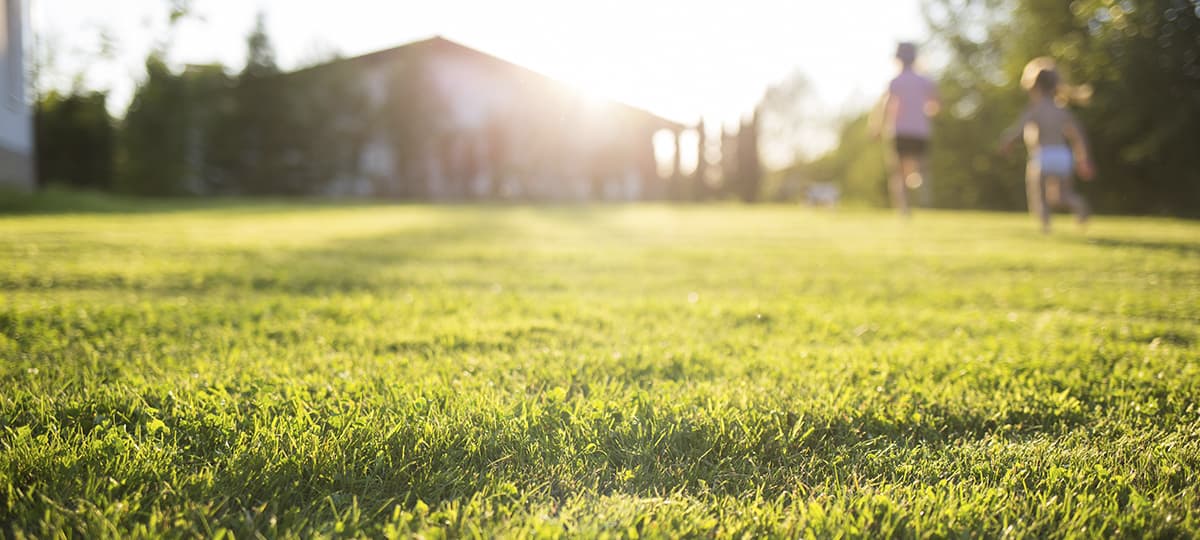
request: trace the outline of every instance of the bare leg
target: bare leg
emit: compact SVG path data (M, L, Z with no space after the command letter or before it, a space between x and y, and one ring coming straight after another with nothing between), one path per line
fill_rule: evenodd
M1050 218L1049 209L1046 201L1045 182L1041 175L1040 168L1034 162L1027 165L1026 177L1027 191L1027 202L1030 213L1041 222L1042 232L1046 233L1050 233Z
M1062 182L1061 177L1053 175L1047 175L1042 178L1043 187L1045 195L1044 201L1049 209L1058 208L1062 206L1061 190Z
M920 167L920 163L918 159L910 156L900 158L900 170L903 180L901 188L904 192L907 204L912 204L908 199L910 190L918 190L923 184L923 178Z
M914 190L920 188L923 184L923 177L921 173L920 163L919 158L909 157L902 157L900 161L906 187Z
M919 194L922 207L928 208L932 207L933 197L931 180L929 172L929 160L928 153L921 156L918 160L917 169L919 175L922 180L919 190Z
M1084 227L1090 216L1090 207L1086 200L1073 189L1073 183L1069 177L1062 180L1060 187L1060 198L1073 212L1076 216L1077 223Z
M889 174L888 181L888 186L892 204L901 215L905 217L909 216L909 208L908 208L903 161L895 151L884 151L887 158L887 165Z

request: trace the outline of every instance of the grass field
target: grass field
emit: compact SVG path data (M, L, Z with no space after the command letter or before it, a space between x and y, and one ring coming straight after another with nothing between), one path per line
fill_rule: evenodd
M124 211L121 204L82 214L36 212L0 218L0 536L373 536L934 536L1197 536L1200 525L1200 222L1100 217L1085 236L1059 218L1060 233L1044 238L1023 214L921 213L905 225L888 213L817 212L790 207L443 207L230 202Z

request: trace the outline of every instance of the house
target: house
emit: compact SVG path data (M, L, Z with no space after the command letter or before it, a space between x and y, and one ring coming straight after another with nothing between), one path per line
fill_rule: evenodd
M251 168L268 171L247 176L265 177L281 186L258 191L302 191L337 196L382 196L444 201L461 200L638 200L666 196L670 179L659 178L652 138L663 129L677 137L688 127L625 104L590 98L564 84L530 70L439 36L402 46L264 78L238 89L248 102L262 104L242 112L264 118L260 135L251 132L241 151L253 155ZM253 100L256 88L269 90L275 98ZM285 107L286 113L269 113L274 107Z
M1 101L0 106L0 188L32 191L34 187L32 113L27 93L25 54L30 35L26 5L20 0L0 0L2 22L0 28L0 82Z

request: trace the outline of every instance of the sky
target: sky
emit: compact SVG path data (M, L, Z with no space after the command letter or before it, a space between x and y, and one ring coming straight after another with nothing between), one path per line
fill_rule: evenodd
M830 0L613 0L586 2L567 0L338 0L192 0L192 15L168 33L168 0L32 0L32 21L40 50L51 51L44 87L68 88L77 81L86 88L110 90L110 110L123 112L142 73L145 55L152 47L166 43L172 66L219 61L236 70L245 62L245 37L262 11L281 67L289 70L336 54L352 56L439 35L549 75L595 96L619 100L689 125L703 117L710 126L734 123L755 106L767 87L799 70L810 80L816 100L828 118L862 108L878 96L896 69L891 55L898 40L922 41L927 34L917 0L868 0L857 2Z

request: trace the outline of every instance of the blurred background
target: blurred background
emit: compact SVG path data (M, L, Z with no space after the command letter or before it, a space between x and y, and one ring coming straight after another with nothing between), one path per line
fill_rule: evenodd
M545 0L432 2L173 0L0 0L5 5L3 81L7 100L0 115L0 180L19 189L58 187L155 196L291 195L429 200L600 201L798 201L884 206L887 198L882 144L868 137L865 120L897 69L892 55L899 40L920 44L919 68L937 79L945 106L935 121L929 199L934 207L1024 210L1023 156L1001 156L994 150L1001 131L1016 118L1027 99L1018 84L1021 69L1031 57L1053 56L1070 82L1092 86L1092 98L1074 107L1088 129L1100 175L1082 189L1100 212L1200 215L1200 3L1195 0L882 0L865 2L683 1L581 3Z

